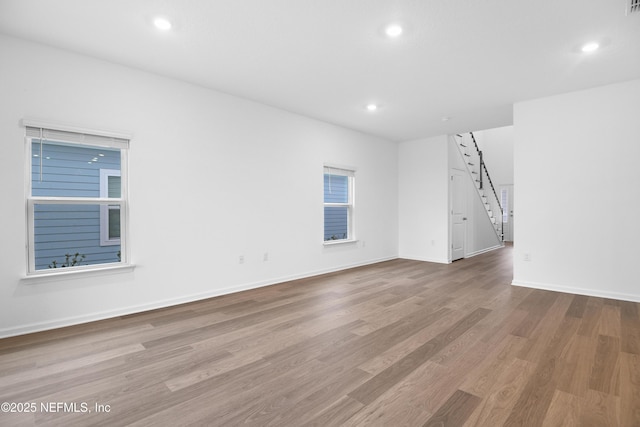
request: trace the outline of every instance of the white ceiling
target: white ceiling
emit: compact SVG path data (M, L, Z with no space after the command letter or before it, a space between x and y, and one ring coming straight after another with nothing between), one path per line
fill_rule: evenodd
M396 141L448 133L511 125L513 102L640 78L640 12L625 17L625 0L172 0L0 0L0 32L183 80ZM156 15L167 16L175 26L170 32L160 32L151 24ZM402 36L392 40L384 35L384 27L391 22L401 23L405 30ZM603 47L589 56L580 52L581 44L595 40ZM381 107L371 114L364 107L372 101Z

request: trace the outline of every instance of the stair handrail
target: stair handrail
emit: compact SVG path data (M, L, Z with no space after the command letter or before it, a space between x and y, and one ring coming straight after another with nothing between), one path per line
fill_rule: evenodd
M484 165L482 152L479 148L474 136L472 132L469 132L477 152L479 156L480 166L480 177L479 188L483 190L483 184L482 169L483 163Z
M479 148L474 135L473 136L473 132L469 132L471 136L473 142L479 156L480 164L480 189L483 189L483 176L482 172L483 168L487 176L490 185L497 202L497 205L500 210L500 221L502 222L501 233L504 237L503 233L504 221L504 210L501 204L500 198L498 196L485 163L483 157L483 153Z

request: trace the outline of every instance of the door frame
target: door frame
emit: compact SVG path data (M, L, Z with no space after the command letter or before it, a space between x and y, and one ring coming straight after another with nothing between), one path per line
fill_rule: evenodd
M449 173L449 222L449 236L450 244L448 245L449 251L449 263L466 257L467 221L468 214L466 181L467 177L467 171L455 168L450 168ZM461 193L459 194L462 213L457 214L461 216L462 233L461 240L462 248L454 254L454 232L456 221L454 211L454 201L456 196L454 193L455 187L453 183L454 181L454 175L460 176L460 187Z

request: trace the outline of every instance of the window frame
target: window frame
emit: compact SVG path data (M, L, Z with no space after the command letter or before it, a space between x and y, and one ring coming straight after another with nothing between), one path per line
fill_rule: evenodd
M508 215L509 196L508 191L506 188L502 188L500 196L501 196L500 204L502 209L502 222L505 223L505 224L509 222Z
M120 207L116 208L111 205L106 205L100 204L100 246L110 246L121 245L121 238L110 238L109 233L110 210L120 209ZM116 176L121 178L121 171L113 169L100 169L100 198L106 198L112 200L108 195L109 188L108 185L108 177Z
M131 268L128 240L129 232L128 209L128 154L130 139L129 135L61 125L23 119L20 124L26 129L24 141L25 145L25 169L26 253L26 278L46 277L64 275L72 273L100 271L112 269ZM35 261L35 205L100 205L100 237L102 242L102 210L116 204L120 210L120 261L116 262L85 265L54 269L42 269L36 270ZM104 197L100 187L100 197L67 197L33 196L32 146L34 140L58 142L72 146L91 146L101 148L117 148L120 152L120 167L121 191L120 198L112 198ZM39 137L32 133L40 129Z
M352 167L338 166L329 165L325 164L323 168L323 245L330 245L344 243L356 242L355 227L355 179L356 169ZM343 239L325 239L325 223L324 212L327 207L347 207L347 237ZM324 178L326 175L335 176L347 176L347 202L342 203L328 202L324 202Z

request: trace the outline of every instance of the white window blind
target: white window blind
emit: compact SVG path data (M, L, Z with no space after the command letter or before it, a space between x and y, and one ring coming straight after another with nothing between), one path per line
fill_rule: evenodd
M346 169L338 168L339 167L324 166L324 174L344 176L353 177L355 176L355 170Z
M104 147L112 147L121 149L125 149L129 148L129 139L118 137L93 134L46 128L26 125L26 136L48 140L59 140L77 143L85 145Z

